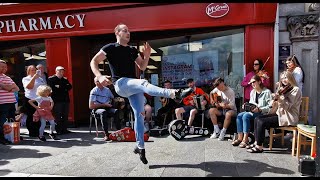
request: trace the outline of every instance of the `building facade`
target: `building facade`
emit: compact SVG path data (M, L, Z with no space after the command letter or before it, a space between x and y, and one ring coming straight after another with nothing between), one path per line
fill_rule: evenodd
M265 69L270 73L271 82L275 81L274 72L275 51L274 32L277 7L277 3L179 3L175 4L139 3L51 3L45 4L21 3L0 7L0 58L7 60L10 65L9 71L18 85L25 74L24 69L26 65L43 63L47 69L49 75L53 75L55 67L59 65L66 67L66 76L73 85L71 93L70 114L69 120L71 124L76 125L88 122L89 117L88 100L89 92L94 85L92 73L88 63L104 44L115 42L114 27L120 23L127 24L131 32L131 45L139 48L147 40L153 49L147 70L143 72L137 71L137 77L142 74L152 83L160 86L164 80L171 80L176 88L185 87L185 79L194 78L197 85L210 89L210 84L215 77L224 77L230 86L235 89L237 98L241 100L243 96L242 88L238 85L246 73L253 70L253 62L257 57L265 62ZM99 65L102 72L108 74L108 65L107 61Z
M302 91L304 96L310 97L309 112L309 123L315 124L315 121L313 122L311 121L317 119L316 110L319 109L316 96L318 97L317 93L318 79L317 81L318 62L319 56L318 58L319 43L318 39L319 35L319 8L320 3L280 3L279 6L279 65L284 61L287 56L293 54L297 57L303 69L305 74L304 83ZM283 67L279 66L279 70L281 71Z

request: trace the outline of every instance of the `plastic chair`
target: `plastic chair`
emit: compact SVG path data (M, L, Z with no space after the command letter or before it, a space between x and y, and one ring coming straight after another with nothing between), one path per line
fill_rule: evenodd
M281 137L281 143L283 147L284 145L284 131L289 131L293 132L292 147L292 156L295 156L296 143L297 137L297 126L283 126L279 127L273 128L271 126L270 131L269 150L273 150L272 149L273 142L275 137ZM308 119L309 101L309 97L302 97L301 100L300 111L299 120L298 124L306 124L308 123ZM281 130L281 132L279 133L275 133L274 130L277 129Z

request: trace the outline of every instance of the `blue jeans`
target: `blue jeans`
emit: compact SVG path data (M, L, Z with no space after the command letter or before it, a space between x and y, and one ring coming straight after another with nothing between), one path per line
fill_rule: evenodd
M254 120L254 118L262 114L260 113L244 112L242 112L237 115L236 123L237 125L237 132L240 133L249 133L250 127L250 121L253 120Z
M174 91L171 89L160 88L160 87L150 84L147 80L143 79L139 79L122 77L123 78L118 79L114 84L115 90L118 95L128 98L130 105L131 106L134 113L134 118L135 120L134 125L135 135L138 149L144 149L144 116L140 113L144 113L144 93L146 93L151 96L156 96L169 98L171 93Z

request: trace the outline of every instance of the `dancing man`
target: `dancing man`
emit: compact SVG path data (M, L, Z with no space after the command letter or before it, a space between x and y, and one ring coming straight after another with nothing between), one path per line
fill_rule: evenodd
M148 64L151 51L150 45L146 42L142 50L143 58L135 47L128 45L130 38L130 32L128 27L124 24L120 23L114 29L117 41L114 43L110 43L102 47L98 53L93 57L90 63L91 69L93 73L98 79L103 86L114 84L115 90L118 95L128 98L134 113L134 118L135 120L134 125L135 135L137 144L133 152L140 155L140 160L146 165L148 162L145 155L144 136L144 120L145 116L144 105L144 93L154 96L166 97L174 99L179 91L174 89L167 89L152 85L146 79L140 79L136 78L135 65L141 70L144 71ZM98 68L98 64L106 59L108 60L111 74L112 76L102 75Z

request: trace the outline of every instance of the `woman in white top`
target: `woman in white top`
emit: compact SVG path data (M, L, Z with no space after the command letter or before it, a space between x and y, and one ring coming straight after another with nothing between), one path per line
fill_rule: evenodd
M25 93L25 96L21 110L21 112L27 115L26 124L29 134L30 137L38 137L39 135L40 122L33 122L33 115L35 111L35 108L31 106L28 102L29 100L33 100L37 97L36 93L37 89L40 85L46 85L45 81L41 78L40 79L40 75L36 73L37 68L33 65L31 65L27 67L27 76L22 79L22 81Z
M300 89L301 93L302 91L304 80L304 72L296 56L294 55L287 57L285 64L286 62L286 67L288 71L290 71L293 75L297 83L297 85Z

